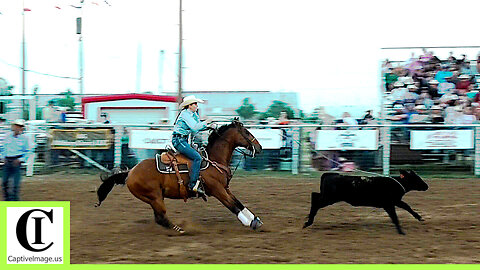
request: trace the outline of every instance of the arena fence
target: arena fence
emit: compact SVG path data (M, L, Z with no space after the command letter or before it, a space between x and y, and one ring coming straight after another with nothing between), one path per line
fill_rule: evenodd
M263 153L254 159L235 152L230 165L234 168L245 170L260 170L289 171L294 174L316 171L339 171L390 175L391 171L403 167L411 169L425 169L440 174L444 172L459 172L480 176L480 125L433 125L365 125L351 126L329 125L253 125L246 126L264 147ZM170 141L172 126L109 125L87 124L80 125L72 124L51 125L39 124L27 126L27 133L34 148L34 155L30 155L26 168L27 175L50 172L54 170L64 170L70 167L88 168L95 167L104 171L121 166L131 168L141 160L152 157L163 150ZM195 142L202 141L206 144L208 134L203 133L202 138L196 138ZM0 131L0 141L9 127L5 125Z

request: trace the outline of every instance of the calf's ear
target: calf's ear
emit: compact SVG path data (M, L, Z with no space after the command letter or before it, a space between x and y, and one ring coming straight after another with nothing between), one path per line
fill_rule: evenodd
M407 177L408 173L408 172L404 170L400 170L400 176L402 179L406 177Z

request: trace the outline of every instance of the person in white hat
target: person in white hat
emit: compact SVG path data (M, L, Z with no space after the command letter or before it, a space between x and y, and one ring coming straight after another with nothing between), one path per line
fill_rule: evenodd
M181 110L174 125L172 140L172 145L180 152L192 160L192 165L190 173L190 179L188 187L191 191L196 192L200 194L204 194L204 191L200 185L199 177L201 162L202 158L198 152L192 148L188 141L189 136L206 129L211 120L201 121L198 112L198 103L204 103L204 101L195 97L193 94L185 97L179 107Z
M5 201L19 201L19 194L21 177L20 168L22 162L25 162L30 150L30 148L27 137L23 133L26 122L22 119L17 119L12 124L12 132L7 133L0 148L0 159L4 161L2 187ZM11 186L10 184L10 178L14 179Z

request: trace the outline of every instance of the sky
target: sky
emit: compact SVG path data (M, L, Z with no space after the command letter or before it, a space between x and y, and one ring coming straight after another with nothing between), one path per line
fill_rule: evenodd
M383 59L407 60L413 51L417 56L422 50L381 50L386 47L471 46L479 45L478 20L479 1L436 1L424 0L384 1L248 0L183 0L183 44L184 60L183 87L184 91L207 90L266 90L298 93L300 109L307 113L319 106L370 106L377 110L380 94L380 64ZM82 10L71 6L79 6L80 0L24 0L25 8L32 10L25 12L26 69L57 76L79 78L79 37L76 33L76 17L83 16L84 74L85 93L115 94L149 91L158 94L169 92L174 94L177 89L178 25L179 0L107 0L108 4L102 0L85 1ZM16 87L13 93L21 93L22 0L0 0L0 76ZM39 93L58 93L69 89L79 94L79 80L47 76L27 71L26 93L31 93L34 86L39 85ZM468 58L475 59L480 49L453 49L455 56L466 53ZM432 49L440 58L446 57L451 49Z

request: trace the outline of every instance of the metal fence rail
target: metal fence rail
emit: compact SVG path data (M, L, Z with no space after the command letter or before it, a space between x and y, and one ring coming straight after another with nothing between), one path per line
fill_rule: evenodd
M293 175L301 172L337 170L346 171L358 170L389 175L392 167L405 165L430 167L444 171L460 171L480 176L480 125L362 125L352 126L299 124L301 125L247 125L248 130L263 130L263 134L270 134L271 138L261 137L258 141L277 140L277 148L273 147L264 150L263 154L254 159L235 154L230 165L247 170L270 170L291 171ZM119 166L131 167L143 159L153 157L160 149L142 149L129 147L136 138L130 134L135 131L140 130L147 134L151 131L161 131L165 134L171 134L172 126L111 125L85 124L60 124L58 125L42 125L28 126L26 132L32 139L35 151L27 166L32 173L47 173L53 169L67 166L90 167L101 167L108 169ZM73 146L62 149L52 147L52 130L72 130L93 131L109 129L109 146L103 149ZM373 148L365 148L361 145L356 145L367 138L361 138L362 131L376 131L377 145ZM331 138L325 136L323 131L335 131L332 136L340 136L341 143L334 149L323 148L318 150L319 143L328 140L336 144L335 137ZM412 149L419 141L411 142L416 138L418 131L425 131L435 138L428 138L426 149ZM0 141L8 129L3 127L0 131ZM443 145L435 149L435 142ZM202 139L206 144L206 133Z

